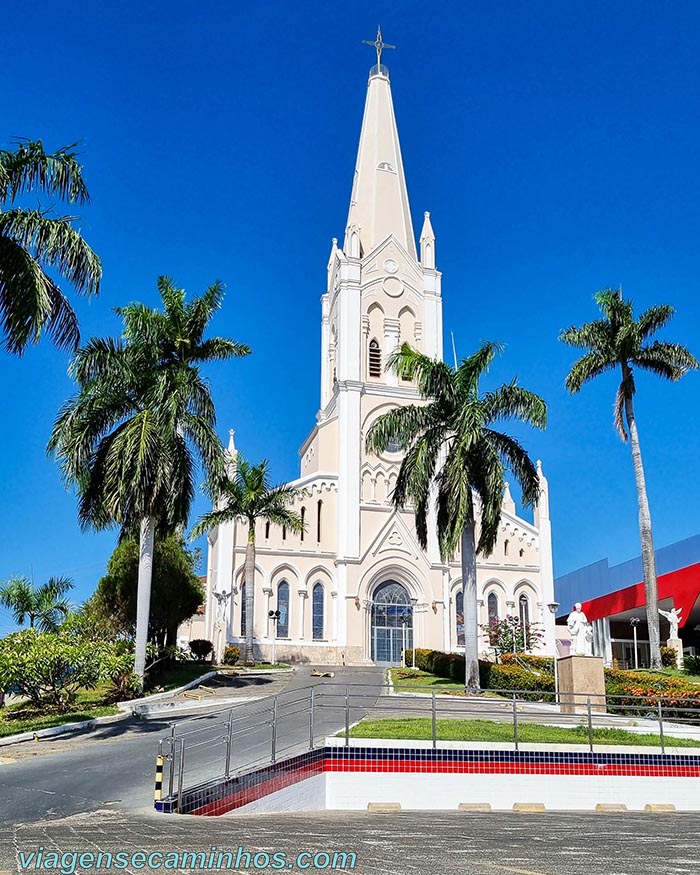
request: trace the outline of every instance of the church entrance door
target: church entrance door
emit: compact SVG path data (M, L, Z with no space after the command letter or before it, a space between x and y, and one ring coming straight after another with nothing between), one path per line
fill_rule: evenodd
M413 611L408 593L402 585L394 581L386 581L379 586L374 594L371 615L371 658L378 665L400 665L402 651L412 647L413 637Z

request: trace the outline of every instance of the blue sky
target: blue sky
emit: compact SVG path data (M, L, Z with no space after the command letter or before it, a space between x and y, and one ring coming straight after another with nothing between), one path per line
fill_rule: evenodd
M298 474L297 450L313 424L318 402L320 303L331 236L343 236L371 51L362 45L381 23L386 40L399 46L387 55L415 224L431 210L443 280L446 349L453 330L459 354L468 354L482 338L502 340L508 348L490 377L495 383L516 376L550 403L550 424L545 434L521 432L533 457L541 457L550 481L556 574L607 555L616 562L638 554L636 503L630 455L612 431L613 375L569 398L562 385L573 352L556 342L560 329L595 317L592 295L600 287L620 284L640 307L671 302L679 311L666 335L699 351L700 87L697 58L700 6L694 2L443 2L357 2L350 5L308 2L71 4L71 12L40 0L28 15L16 4L4 10L0 45L7 80L0 92L0 144L19 136L42 138L50 148L79 140L93 204L82 212L81 228L104 262L104 285L99 299L76 301L84 336L117 333L120 324L110 308L135 299L155 304L155 277L166 272L193 294L220 277L229 290L213 329L252 345L252 357L209 369L222 438L235 426L239 448L252 458L268 457L279 480ZM44 449L57 408L71 391L66 357L45 342L20 360L0 355L4 410L0 462L0 576L67 574L75 579L78 599L90 594L114 545L114 533L80 533L74 497L65 491ZM698 394L700 375L690 375L678 386L641 376L637 404L657 545L663 545L698 532L700 468Z

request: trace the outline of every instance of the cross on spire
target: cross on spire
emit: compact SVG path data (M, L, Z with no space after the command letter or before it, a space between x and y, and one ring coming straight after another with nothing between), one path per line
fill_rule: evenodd
M381 68L381 54L384 49L396 49L395 45L388 44L384 43L382 38L381 27L378 26L377 36L375 41L363 40L363 44L369 45L375 48L377 56L377 67Z

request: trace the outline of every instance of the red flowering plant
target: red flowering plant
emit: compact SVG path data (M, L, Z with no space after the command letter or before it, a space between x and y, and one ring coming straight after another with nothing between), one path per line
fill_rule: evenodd
M502 619L492 618L488 624L484 624L481 628L487 636L498 660L504 653L523 653L538 649L541 645L544 636L537 623L521 622L519 617L510 615Z

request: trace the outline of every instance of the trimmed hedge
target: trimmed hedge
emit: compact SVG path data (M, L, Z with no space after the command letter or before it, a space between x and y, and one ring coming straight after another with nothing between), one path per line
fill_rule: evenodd
M655 709L661 697L665 716L684 716L680 708L700 707L700 686L696 686L681 678L650 673L605 669L606 694L620 698L614 700L615 708L631 713L639 714L646 709ZM534 670L530 671L516 664L512 654L504 655L502 665L479 660L481 688L491 690L511 690L522 691L519 698L534 701L543 699L550 701L555 688L554 677L549 668L553 661L544 657L518 655L519 659L528 664ZM465 678L465 662L463 653L446 653L434 650L416 649L416 667L428 673L463 683ZM412 664L413 652L409 649L406 653L406 664Z
M627 713L639 713L639 709L656 709L660 698L665 716L688 717L693 716L676 709L689 708L698 708L700 704L700 688L681 678L643 672L636 672L613 669L605 669L606 693L611 696L620 697L613 700L615 708L633 709ZM642 697L637 699L632 697Z
M545 671L553 674L554 670L554 662L552 657L539 656L530 654L522 653L515 654L511 653L502 653L499 660L504 664L515 664L522 663L534 669L541 671Z
M479 659L480 684L482 688L494 690L513 690L532 691L532 694L524 693L520 698L539 700L543 698L543 693L554 693L554 677L546 668L547 659L540 657L532 657L540 660L536 674L515 664L496 664ZM416 649L416 667L431 674L461 683L465 683L465 661L463 653L446 653L434 650ZM413 650L407 650L405 656L406 665L411 665L413 661Z

